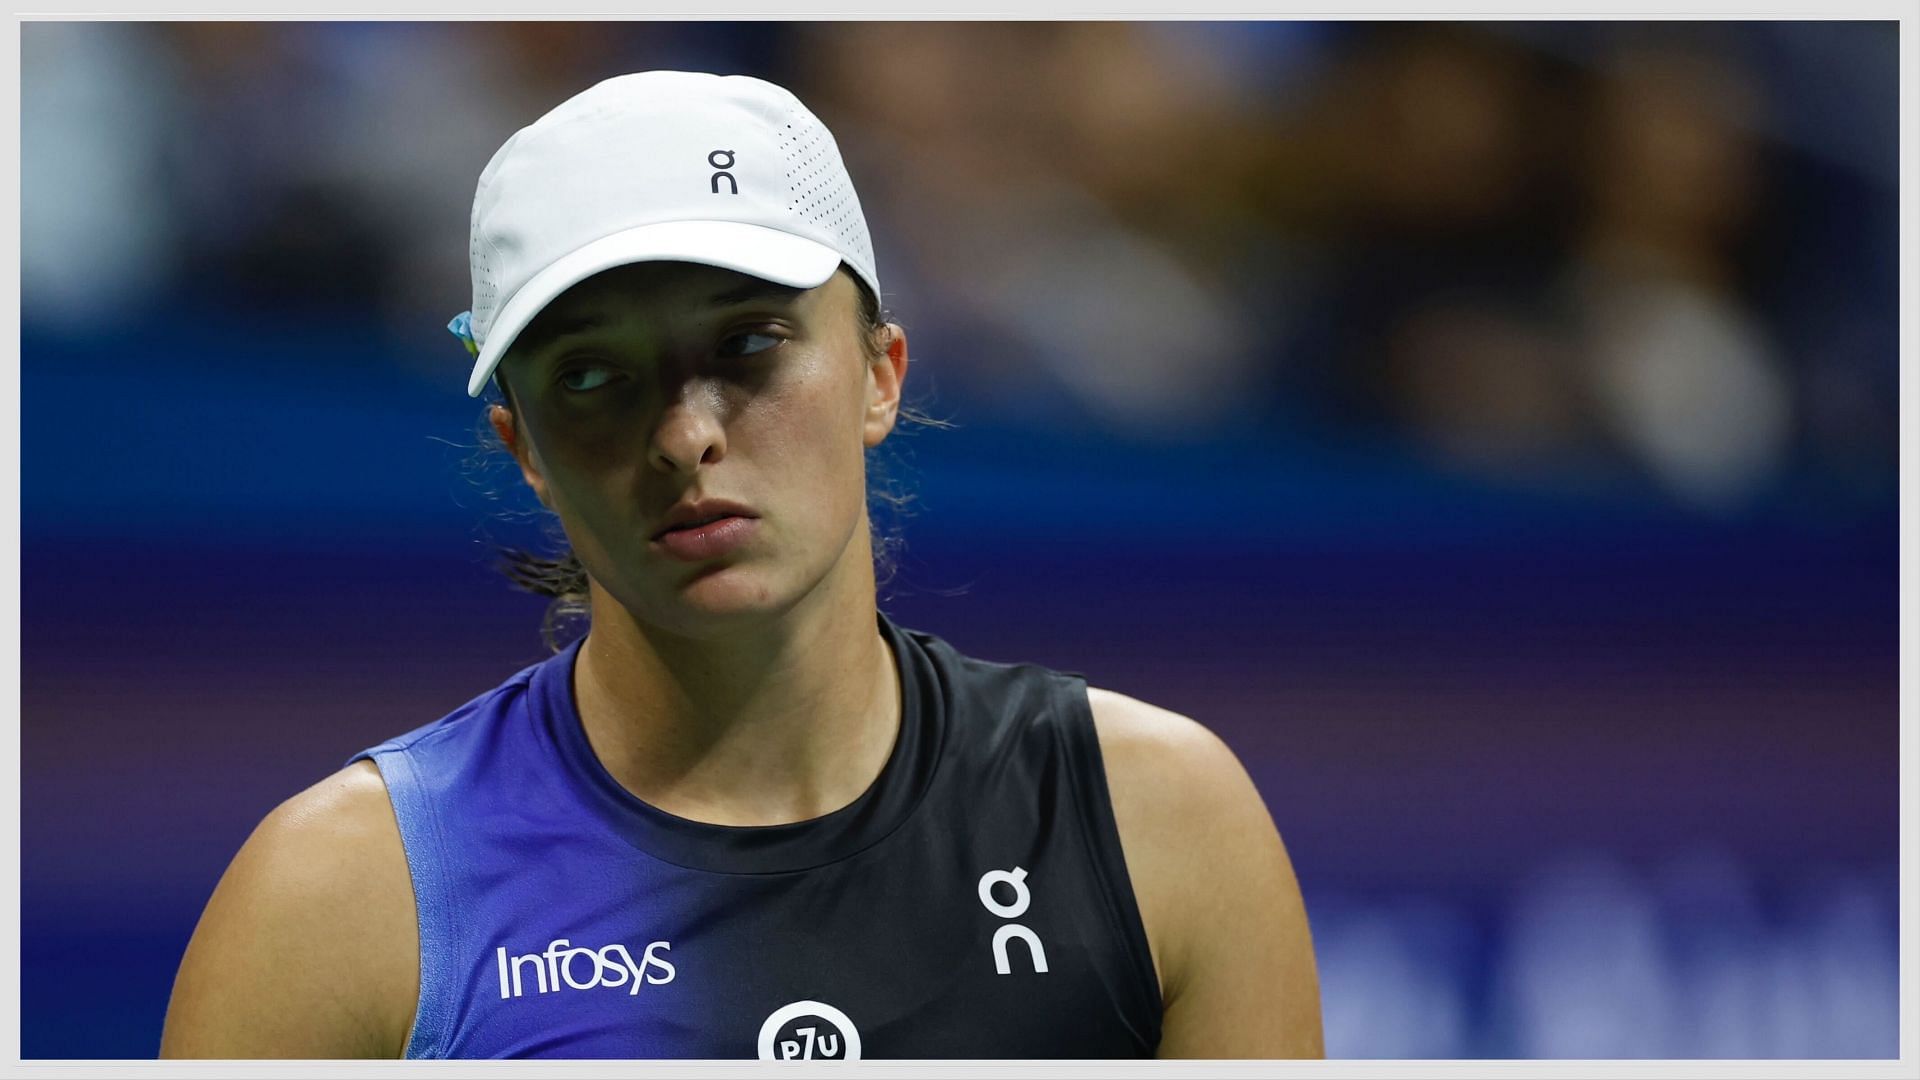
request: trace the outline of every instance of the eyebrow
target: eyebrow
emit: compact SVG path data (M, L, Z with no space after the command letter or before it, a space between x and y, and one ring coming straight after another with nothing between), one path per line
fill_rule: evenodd
M772 300L789 300L808 290L799 287L783 285L775 282L757 278L751 279L736 287L711 296L707 302L711 306L729 306L753 301Z
M577 315L552 318L538 317L515 339L514 348L530 354L539 352L563 338L600 330L606 327L607 321L596 314L585 313ZM808 290L755 278L732 288L710 296L706 302L708 307L723 307L768 300L789 301Z
M529 353L536 353L562 338L602 329L606 324L605 320L595 315L586 314L570 317L547 320L537 319L516 338L513 348Z

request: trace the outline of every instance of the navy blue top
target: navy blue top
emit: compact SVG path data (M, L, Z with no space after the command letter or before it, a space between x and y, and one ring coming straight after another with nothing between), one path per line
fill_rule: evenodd
M572 691L577 643L433 723L354 755L380 767L400 826L419 914L421 987L407 1058L1093 1058L1151 1056L1160 1038L1161 997L1116 831L1082 675L967 658L940 639L877 618L900 672L903 720L889 759L871 787L847 807L813 820L765 827L718 826L672 816L636 798L606 772L583 733Z

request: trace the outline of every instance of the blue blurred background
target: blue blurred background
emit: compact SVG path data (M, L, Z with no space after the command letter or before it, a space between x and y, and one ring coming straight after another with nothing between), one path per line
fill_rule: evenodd
M514 475L475 453L480 409L462 393L467 357L442 327L467 304L466 223L477 172L509 133L599 77L651 66L759 74L794 88L836 132L872 224L887 303L911 332L918 405L956 428L901 431L889 470L918 496L885 610L978 656L1042 661L1201 719L1242 755L1290 845L1316 936L1331 1056L1840 1057L1897 1055L1896 31L1893 23L1421 24L1193 23L29 24L23 26L22 1054L27 1057L152 1057L177 959L221 870L261 815L362 748L434 718L542 655L539 599L509 591L488 545L540 536Z

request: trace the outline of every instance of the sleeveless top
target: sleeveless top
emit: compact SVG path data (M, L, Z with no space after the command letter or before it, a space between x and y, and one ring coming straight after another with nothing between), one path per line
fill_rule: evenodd
M414 891L420 938L420 993L407 1058L1102 1058L1151 1056L1160 1040L1161 996L1117 835L1083 675L966 658L936 636L901 628L875 612L899 669L903 714L898 736L880 775L855 802L817 819L773 826L725 827L672 816L634 797L604 769L581 728L571 683L578 642L435 722L354 755L379 767L400 828Z

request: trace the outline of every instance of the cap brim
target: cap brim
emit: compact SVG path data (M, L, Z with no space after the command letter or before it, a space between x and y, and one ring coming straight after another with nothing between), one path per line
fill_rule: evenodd
M763 226L727 221L678 221L643 225L604 237L572 252L541 270L509 298L490 326L469 380L468 395L478 397L504 354L529 322L561 293L589 277L614 267L650 261L683 261L724 268L792 287L814 288L828 281L843 259L837 251L814 241Z

